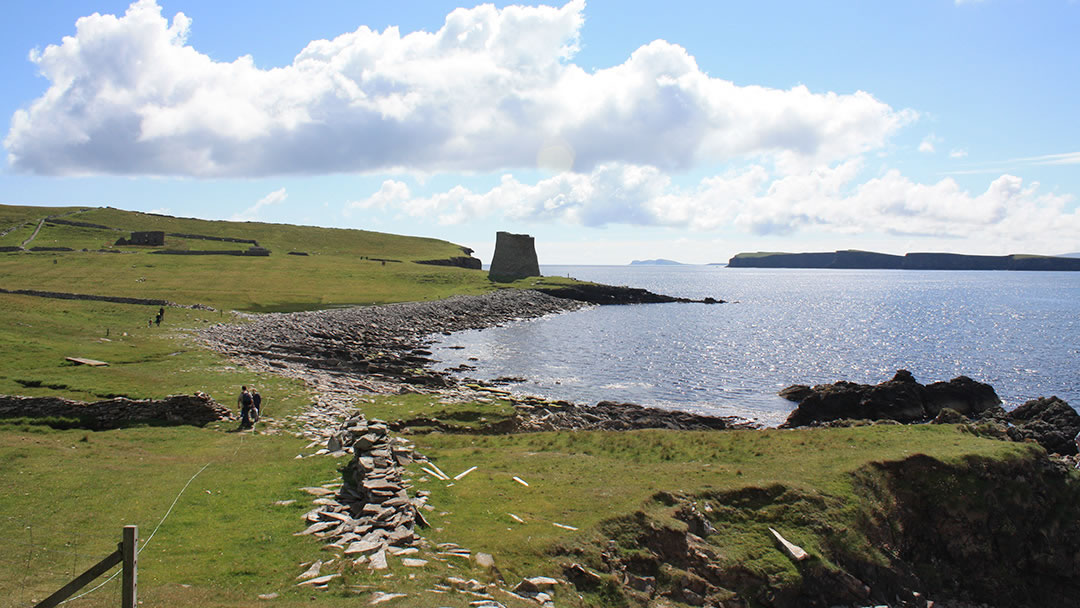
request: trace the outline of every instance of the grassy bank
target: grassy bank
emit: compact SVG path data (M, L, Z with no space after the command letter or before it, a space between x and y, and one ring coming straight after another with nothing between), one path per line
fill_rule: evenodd
M274 605L338 606L343 598L382 589L424 598L435 583L451 575L490 581L493 576L456 557L412 571L393 562L390 578L359 568L329 569L346 574L323 593L294 587L301 563L328 557L312 537L295 537L311 498L297 488L334 480L341 461L328 457L295 459L304 444L292 436L230 433L223 429L139 428L102 432L8 425L0 434L0 484L9 489L0 505L0 537L8 548L0 565L0 596L16 599L10 606L24 606L56 587L64 576L89 565L93 556L109 553L123 524L137 524L146 539L190 477L199 473L140 557L140 596L151 606L256 606L258 594L280 593ZM720 554L765 578L798 577L794 567L773 545L765 530L772 525L816 555L828 555L827 538L842 533L853 547L867 542L854 531L861 500L854 493L851 474L868 463L924 453L949 462L977 456L1003 459L1031 457L1036 448L982 439L949 427L879 427L789 431L567 433L494 436L432 434L413 437L421 451L451 476L474 466L478 469L453 484L436 480L412 465L414 487L430 491L435 511L426 514L433 527L424 533L433 543L450 542L492 554L503 577L512 582L524 576L560 573L559 564L572 560L587 561L636 514L668 520L661 492L705 501L754 487L773 493L778 486L796 498L760 509L733 500L717 522L720 533L709 538ZM112 605L108 586L78 606ZM578 605L601 600L590 595L581 600L564 590L559 605ZM468 597L438 597L438 605L466 605ZM292 506L274 506L275 500L298 499Z

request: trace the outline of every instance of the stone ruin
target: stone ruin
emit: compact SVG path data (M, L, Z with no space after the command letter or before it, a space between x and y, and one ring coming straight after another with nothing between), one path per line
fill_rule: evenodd
M531 235L515 234L501 231L497 233L495 250L489 272L489 279L498 282L510 282L520 279L533 276L541 276L534 244L534 239Z
M164 246L165 242L165 231L132 231L129 239L120 238L116 241L115 246Z

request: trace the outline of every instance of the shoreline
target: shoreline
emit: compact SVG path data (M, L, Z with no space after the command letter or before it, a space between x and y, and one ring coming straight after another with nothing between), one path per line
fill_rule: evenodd
M597 293L612 303L687 302L638 289L603 286L589 287L566 293L576 299L558 297L536 290L502 290L479 296L455 296L443 300L253 316L250 323L215 325L197 332L206 346L256 369L303 380L319 395L313 414L316 418L343 416L362 393L375 394L426 393L466 402L490 396L491 382L474 389L445 371L435 371L428 347L436 335L499 326L504 323L593 307ZM513 424L502 426L494 432L514 432L563 429L591 429L622 430L642 428L667 428L687 430L731 428L759 428L754 422L734 416L710 416L608 401L590 405L506 393L499 396L511 401L518 413Z

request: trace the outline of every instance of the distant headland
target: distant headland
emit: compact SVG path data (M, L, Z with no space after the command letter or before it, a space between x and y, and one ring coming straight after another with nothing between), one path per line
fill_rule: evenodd
M665 259L651 259L647 260L634 260L629 264L633 266L638 265L663 265L665 266L686 265L681 262Z
M1067 271L1080 271L1080 258L1015 254L1000 256L972 255L949 253L909 253L903 256L856 250L843 250L833 252L807 253L765 252L739 253L728 261L728 268L820 268L845 269L959 270Z

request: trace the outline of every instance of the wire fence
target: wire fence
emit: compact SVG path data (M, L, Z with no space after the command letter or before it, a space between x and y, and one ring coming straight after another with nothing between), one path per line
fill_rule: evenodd
M21 537L0 536L0 608L32 608L116 549L116 531L108 531L89 536L76 526L43 527L28 525L24 527L26 535ZM66 608L95 608L99 606L115 606L120 583L121 566L115 566L108 577L103 576L75 595L60 604ZM149 536L138 545L137 553L141 553L151 542L193 481L213 463L207 463L193 475L180 490Z
M0 536L0 608L31 608L96 563L105 555L116 549L116 532L96 538L89 537L77 528L65 529L25 526L25 537ZM90 598L64 604L72 608L90 608L96 606L116 606L115 592L119 585L118 581L111 589L101 588L106 592L100 599Z

